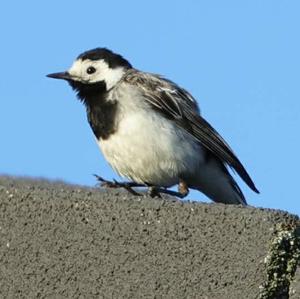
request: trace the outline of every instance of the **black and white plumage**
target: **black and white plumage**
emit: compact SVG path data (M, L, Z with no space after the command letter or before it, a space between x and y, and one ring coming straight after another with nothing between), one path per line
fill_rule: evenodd
M254 191L259 193L244 167L225 141L201 115L196 101L187 91L171 81L158 75L142 72L132 67L130 63L121 56L105 48L96 48L80 55L67 72L50 74L48 77L67 80L76 92L80 100L85 104L89 123L96 137L103 154L113 169L122 176L135 182L151 186L168 187L178 184L182 187L196 189L202 192L214 201L232 204L247 204L243 194L226 167L229 167L236 171L245 182Z

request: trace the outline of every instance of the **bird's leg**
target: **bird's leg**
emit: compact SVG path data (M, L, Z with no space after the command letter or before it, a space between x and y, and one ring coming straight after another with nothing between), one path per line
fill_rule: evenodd
M131 187L145 187L146 185L141 183L131 182L119 182L114 179L113 181L110 181L103 178L95 174L94 175L97 180L101 182L101 186L105 187L109 187L114 188L124 187L125 185Z
M181 198L183 198L187 195L184 195L179 192L171 190L164 188L157 188L156 192L159 194L165 194L176 197Z
M182 196L182 198L186 197L188 195L189 191L188 184L187 186L186 182L181 179L179 181L178 187L178 191Z
M100 182L100 186L106 188L123 188L133 195L137 196L141 196L143 195L137 192L132 188L137 187L144 187L148 186L148 190L147 194L152 197L156 197L161 198L161 194L165 194L177 197L182 198L186 197L189 192L188 186L187 185L184 181L180 179L178 187L178 192L170 190L166 188L150 185L140 183L132 182L119 182L115 180L111 181L105 179L95 174L94 175L99 182Z
M147 192L149 196L153 197L157 197L161 198L161 194L166 194L172 196L178 197L180 198L184 198L189 192L187 185L183 182L178 188L178 192L162 187L153 186L149 186L148 192Z
M99 182L100 182L100 186L106 188L124 188L130 193L137 196L141 196L142 195L131 188L135 187L145 187L145 185L140 183L132 182L119 182L115 180L111 181L109 181L95 174L94 175Z

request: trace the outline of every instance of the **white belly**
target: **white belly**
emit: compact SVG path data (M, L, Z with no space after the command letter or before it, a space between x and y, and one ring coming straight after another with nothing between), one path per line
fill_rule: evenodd
M137 182L169 187L178 183L179 178L184 176L187 173L196 173L203 159L203 154L200 146L194 141L190 135L183 130L178 129L172 122L168 121L153 111L143 111L139 110L137 114L133 112L121 120L118 127L117 133L113 134L106 140L100 140L98 143L105 157L112 167L117 172L122 176Z

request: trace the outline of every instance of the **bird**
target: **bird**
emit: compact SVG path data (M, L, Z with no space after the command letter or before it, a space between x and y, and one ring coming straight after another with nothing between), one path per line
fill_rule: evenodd
M134 68L130 62L122 56L107 48L100 47L83 52L78 56L67 71L48 74L50 78L66 80L76 93L78 98L86 107L87 119L99 146L105 158L113 169L122 177L130 181L127 186L146 186L152 195L158 194L157 190L167 189L173 186L178 185L178 193L181 197L185 197L191 189L198 190L216 203L247 205L245 196L230 172L237 173L253 192L259 192L247 171L228 144L214 128L203 118L195 98L185 89L161 75L142 71Z

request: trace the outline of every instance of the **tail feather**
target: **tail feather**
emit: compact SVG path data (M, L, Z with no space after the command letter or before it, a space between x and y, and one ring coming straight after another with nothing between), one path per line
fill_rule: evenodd
M196 189L203 193L212 200L216 202L228 204L234 204L247 205L246 199L238 185L225 166L220 160L216 159L211 159L203 165L202 164L196 179L194 178L192 183L191 188Z

